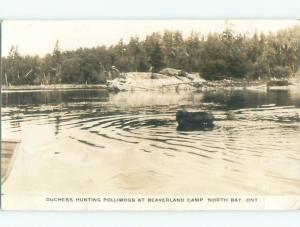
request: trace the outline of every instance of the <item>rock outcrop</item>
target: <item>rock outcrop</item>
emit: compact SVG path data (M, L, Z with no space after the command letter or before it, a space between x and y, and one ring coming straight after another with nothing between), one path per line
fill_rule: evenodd
M113 91L120 91L143 90L191 90L196 89L196 87L206 82L198 73L188 73L181 70L167 68L162 70L158 73L144 72L133 72L125 73L121 74L121 77L111 80L107 82L107 86L108 90Z

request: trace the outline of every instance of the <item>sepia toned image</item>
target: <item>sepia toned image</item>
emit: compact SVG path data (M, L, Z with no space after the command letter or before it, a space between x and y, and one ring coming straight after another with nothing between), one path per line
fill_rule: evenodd
M1 69L1 209L14 210L22 209L39 210L139 210L271 209L300 209L300 22L296 20L83 20L32 21L27 20L2 21Z

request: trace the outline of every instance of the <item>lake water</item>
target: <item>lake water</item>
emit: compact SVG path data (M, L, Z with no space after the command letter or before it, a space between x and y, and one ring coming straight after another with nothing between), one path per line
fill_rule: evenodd
M81 194L98 193L152 194L156 195L169 194L210 194L243 195L247 194L270 195L300 195L300 120L300 88L287 91L213 91L200 93L192 92L123 92L115 94L100 90L46 91L24 92L10 92L2 94L2 138L21 138L22 148L13 171L4 188L5 193L74 193ZM212 112L216 119L214 127L200 130L188 131L178 131L175 116L177 109L204 109Z

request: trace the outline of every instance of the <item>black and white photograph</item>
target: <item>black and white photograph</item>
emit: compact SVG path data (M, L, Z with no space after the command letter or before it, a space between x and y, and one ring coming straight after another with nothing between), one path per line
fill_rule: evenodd
M300 209L300 20L269 19L223 20L141 20L6 20L2 21L1 86L1 204L3 210L178 210L251 209L255 210Z

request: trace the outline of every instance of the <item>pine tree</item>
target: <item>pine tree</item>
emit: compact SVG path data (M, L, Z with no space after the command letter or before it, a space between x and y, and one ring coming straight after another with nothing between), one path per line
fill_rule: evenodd
M149 63L153 68L153 72L157 72L165 66L163 53L159 43L157 42L155 43L154 43L152 51L150 52L149 59Z

